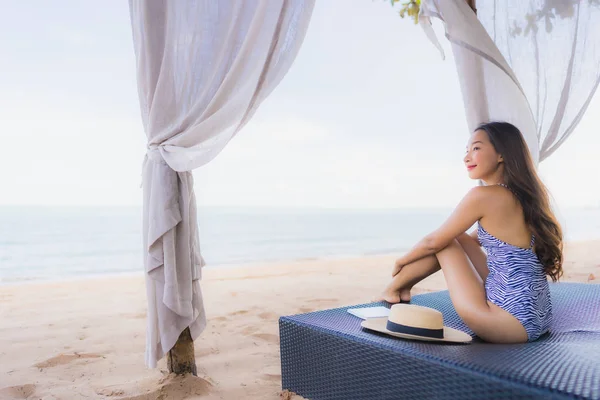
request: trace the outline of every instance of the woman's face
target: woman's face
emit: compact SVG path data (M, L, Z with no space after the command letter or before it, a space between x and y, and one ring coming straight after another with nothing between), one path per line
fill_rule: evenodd
M476 130L471 136L468 143L466 154L464 158L465 165L467 168L470 179L480 179L486 181L497 173L503 161L502 156L498 154L488 138L487 132L480 130Z

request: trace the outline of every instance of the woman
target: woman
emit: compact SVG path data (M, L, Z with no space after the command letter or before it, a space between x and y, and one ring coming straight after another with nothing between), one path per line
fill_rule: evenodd
M481 179L486 185L472 188L441 227L423 239L405 255L397 260L392 274L393 279L380 297L391 303L409 301L412 286L442 268L452 302L458 314L470 329L483 340L498 343L517 343L535 340L548 330L552 320L552 308L546 275L556 282L562 274L562 231L551 209L547 190L537 175L526 144L519 130L513 125L503 122L481 124L471 135L464 160L470 179ZM470 234L465 233L476 221L479 227Z

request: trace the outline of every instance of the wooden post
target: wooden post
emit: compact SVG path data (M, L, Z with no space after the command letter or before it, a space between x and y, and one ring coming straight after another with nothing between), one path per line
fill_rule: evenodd
M180 375L190 373L197 377L197 370L195 362L194 345L189 328L189 327L182 332L173 348L168 352L167 359L168 369L170 373L174 373Z

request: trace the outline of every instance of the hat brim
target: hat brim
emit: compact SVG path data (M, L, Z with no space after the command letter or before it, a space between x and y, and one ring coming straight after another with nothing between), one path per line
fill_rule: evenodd
M444 338L434 338L400 333L389 331L386 327L388 319L387 317L382 317L378 318L369 318L361 322L361 326L364 328L400 338L424 341L461 343L468 343L472 341L472 337L465 332L445 326L443 327L444 333Z

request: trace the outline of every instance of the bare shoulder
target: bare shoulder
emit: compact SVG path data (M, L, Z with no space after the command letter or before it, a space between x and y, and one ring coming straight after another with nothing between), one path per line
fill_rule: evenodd
M506 189L501 186L494 185L490 186L478 186L471 188L465 197L466 201L474 206L476 206L484 212L488 211L492 211L512 200L512 194Z
M515 212L520 211L520 206L516 198L511 191L504 187L497 185L492 185L488 186L480 186L472 189L477 189L479 201L480 201L482 213L482 217L493 216L494 221L499 219L505 221L509 220L514 221Z
M491 199L494 195L494 191L490 191L490 187L484 186L475 186L469 190L465 196L465 199L468 199L470 202L485 203L485 201Z

